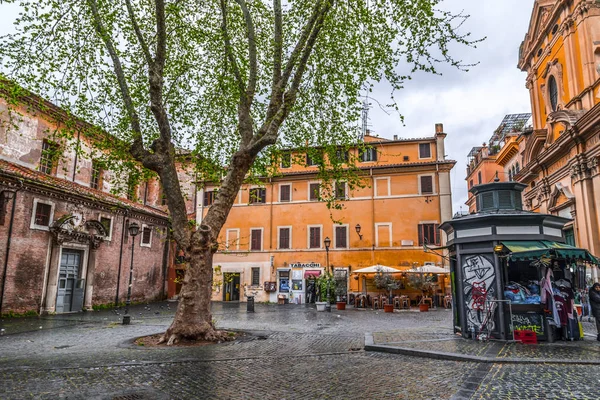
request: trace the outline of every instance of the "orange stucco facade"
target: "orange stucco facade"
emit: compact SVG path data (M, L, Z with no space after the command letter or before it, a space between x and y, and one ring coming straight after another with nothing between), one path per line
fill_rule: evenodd
M277 301L277 296L281 294L289 301L302 303L306 301L305 277L326 271L328 266L333 270L347 274L349 291L358 291L361 282L352 271L377 264L406 269L429 262L443 264L441 257L423 251L422 241L431 239L430 246L442 245L446 240L438 234L437 226L451 217L450 171L456 162L445 159L443 126L437 124L435 136L419 139L387 140L371 136L364 137L376 153L373 161L357 161L363 186L351 190L341 181L343 210L328 209L326 203L310 197L319 182L316 167L292 164L289 168L280 168L278 176L264 180L260 185L244 185L219 236L220 249L214 256L213 301L244 300L246 295L254 295L257 301ZM210 193L219 186L206 181L198 193L197 221L201 221L210 206ZM294 293L281 291L281 278L300 285ZM331 242L328 252L323 241L328 237ZM258 192L260 201L254 200ZM360 235L356 230L360 224Z

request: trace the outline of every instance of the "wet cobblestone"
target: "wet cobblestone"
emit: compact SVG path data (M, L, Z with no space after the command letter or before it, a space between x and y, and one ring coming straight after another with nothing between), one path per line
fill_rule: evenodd
M112 311L38 318L13 319L0 321L0 393L1 399L147 399L414 399L513 399L590 398L600 391L600 367L595 365L548 363L522 364L480 363L469 361L452 361L363 351L365 332L371 332L375 343L440 353L468 354L505 360L523 359L589 361L600 360L600 344L591 338L581 342L529 345L469 341L452 334L451 312L444 310L422 313L407 311L390 314L372 310L352 310L318 313L311 307L292 305L279 306L256 304L256 313L246 313L244 304L215 304L212 312L219 328L242 329L255 334L239 341L201 347L151 349L132 345L134 337L161 332L170 324L175 305L162 303L137 306L132 309L133 325L120 325L121 316ZM593 332L593 324L584 322L585 332ZM258 340L256 335L264 336L265 340Z

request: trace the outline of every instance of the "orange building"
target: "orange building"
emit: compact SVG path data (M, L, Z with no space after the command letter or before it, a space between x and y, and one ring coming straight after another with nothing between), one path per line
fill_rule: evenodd
M524 195L524 205L530 210L573 218L573 223L567 225L564 233L569 243L587 249L596 256L600 255L600 169L598 165L600 151L600 2L586 0L535 0L529 29L521 46L518 67L527 74L526 85L530 92L533 120L533 130L524 134L516 147L522 160L522 168L514 179L528 185Z
M349 291L358 291L360 282L351 271L376 264L405 269L427 262L441 264L441 257L423 251L423 241L434 247L445 244L445 237L441 236L438 225L452 217L450 172L456 161L445 159L443 125L437 123L435 135L429 138L389 140L367 135L364 140L372 147L359 155L357 148L350 151L359 158L358 165L364 187L350 190L345 182L335 182L335 193L343 205L343 210L328 209L317 196L321 183L317 177L317 166L312 166L308 158L306 166L284 164L280 166L278 176L264 179L261 185L245 185L240 191L239 195L220 234L221 249L214 257L213 301L245 300L245 296L256 295L256 301L277 301L279 295L295 303L303 303L311 299L311 288L307 288L308 277L321 275L329 267L338 275L346 277ZM207 181L198 193L197 221L201 221L210 206L217 186ZM330 241L329 249L324 246L328 237ZM300 154L292 154L295 160Z

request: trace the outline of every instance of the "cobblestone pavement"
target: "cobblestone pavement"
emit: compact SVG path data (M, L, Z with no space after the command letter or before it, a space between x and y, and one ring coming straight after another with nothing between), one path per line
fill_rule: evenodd
M257 304L255 313L246 313L245 304L213 304L213 314L219 328L244 330L252 333L238 341L200 347L151 349L133 345L133 338L163 331L171 321L175 304L159 303L132 307L133 322L129 327L120 324L121 316L112 311L0 320L0 399L111 399L115 400L164 399L432 399L467 398L479 399L522 398L595 398L600 389L600 368L596 365L570 364L515 364L456 361L363 351L365 333L373 332L374 342L439 352L469 350L482 357L494 355L500 358L532 358L533 346L515 345L500 352L494 342L480 343L454 338L451 329L451 312L444 310L422 313L407 311L390 314L368 310L350 310L319 314L311 307L292 305L281 306ZM556 353L555 359L567 358L580 362L597 358L600 347L595 340L556 346L547 345L546 354Z

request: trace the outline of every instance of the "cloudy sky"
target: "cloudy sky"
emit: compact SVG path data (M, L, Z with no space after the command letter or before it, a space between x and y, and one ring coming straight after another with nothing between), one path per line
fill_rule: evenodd
M386 104L389 99L389 91L384 84L374 90L369 124L372 131L381 137L392 138L394 134L404 138L432 136L435 123L443 123L446 134L446 152L448 157L458 161L451 174L454 212L466 209L467 189L465 181L467 155L471 148L487 141L506 114L530 112L529 94L525 87L525 73L517 69L518 50L527 30L534 0L445 0L441 5L444 9L468 14L472 17L463 25L462 32L472 32L472 38L488 37L475 48L456 47L453 56L467 63L480 63L466 72L448 68L442 69L444 75L436 76L423 74L415 76L396 97L401 111L405 118L403 127L397 114L386 114L377 105L377 101ZM4 4L0 1L0 34L10 33L16 13L16 7Z

